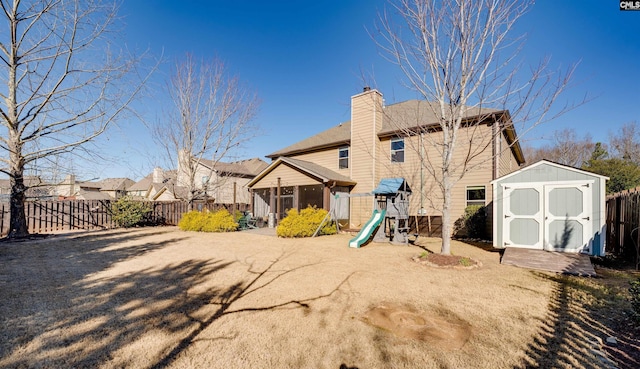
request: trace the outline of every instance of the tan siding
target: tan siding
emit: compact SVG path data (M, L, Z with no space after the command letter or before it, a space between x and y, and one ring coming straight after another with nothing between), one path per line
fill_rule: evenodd
M279 177L281 186L311 185L319 184L320 182L316 179L309 176L283 163L282 163L254 184L253 188L256 189L277 187L277 180Z
M375 158L379 149L378 144L377 132L381 129L383 116L382 107L382 97L379 92L372 90L352 97L351 116L350 178L357 183L351 193L363 193L370 192L374 189L378 175L376 171L377 164ZM351 200L351 222L353 227L358 227L365 223L373 210L373 197L367 197L356 200Z
M339 169L338 154L339 156L339 148L334 148L316 152L290 156L293 158L310 162L320 165L335 172L348 177L350 176L350 169ZM349 166L351 166L351 149L348 155L350 155L349 162Z
M247 184L251 180L247 178L227 176L229 177L221 177L220 181L217 186L210 191L211 195L215 198L215 202L228 204L233 203L234 182L236 184L236 203L241 203L250 204L250 193Z
M505 135L501 135L501 141L500 146L501 150L499 158L499 176L503 176L511 173L519 169L519 167L516 159L504 136Z
M428 215L441 215L442 207L442 192L430 171L422 167L423 186L421 186L420 141L419 135L405 138L405 163L390 163L390 139L386 138L381 141L382 157L380 161L381 177L404 177L413 191L410 201L410 215L417 215L421 201L420 191L423 190L422 203ZM490 184L492 177L492 154L490 144L483 152L482 150L490 136L490 128L484 125L475 128L474 133L480 138L474 148L479 153L469 164L475 168L466 173L463 177L454 187L452 191L452 218L453 222L463 215L466 204L466 186L485 185L486 203L490 204L492 195ZM441 172L440 166L441 156L437 148L429 144L430 140L425 137L424 144L424 158L431 161L432 165L436 170L435 175L440 178ZM454 160L458 163L462 163L469 149L468 136L466 130L462 135L455 153Z
M174 196L168 191L164 191L153 201L174 201L176 200ZM153 194L152 197L156 195L157 194Z

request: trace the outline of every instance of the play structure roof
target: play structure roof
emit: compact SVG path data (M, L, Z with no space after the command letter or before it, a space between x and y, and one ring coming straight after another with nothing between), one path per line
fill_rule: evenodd
M396 177L398 178L383 178L378 185L373 191L374 194L379 195L389 195L396 194L400 192L412 192L410 188L406 182L404 178Z

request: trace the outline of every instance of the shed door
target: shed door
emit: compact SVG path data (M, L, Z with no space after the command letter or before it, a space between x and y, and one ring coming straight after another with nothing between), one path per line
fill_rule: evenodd
M545 248L552 250L578 250L589 243L590 239L589 234L592 229L591 208L591 203L592 187L590 183L585 183L581 184L561 185L549 185L545 186L545 206L546 210L545 225Z
M530 185L503 185L503 214L504 218L503 225L503 230L504 234L503 238L505 246L541 249L543 248L543 226L544 222L543 211L543 187Z
M568 184L509 184L503 185L503 238L504 246L554 250L565 250L578 251L590 242L589 233L592 229L591 206L592 185L588 182L577 183Z

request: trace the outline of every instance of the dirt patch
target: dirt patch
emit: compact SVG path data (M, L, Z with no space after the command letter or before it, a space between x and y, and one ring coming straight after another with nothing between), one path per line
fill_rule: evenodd
M434 347L449 351L462 348L469 339L471 335L471 325L463 320L450 317L446 317L434 312L419 312L412 308L406 307L391 303L383 303L371 309L364 314L363 321L374 326L391 332L397 336L407 338L423 341Z
M434 253L424 254L412 257L412 261L428 266L442 268L465 269L472 269L480 267L481 263L478 261L470 258L457 255L446 255Z

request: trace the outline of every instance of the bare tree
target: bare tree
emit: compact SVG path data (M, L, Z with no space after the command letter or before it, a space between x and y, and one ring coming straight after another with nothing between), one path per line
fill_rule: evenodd
M614 155L622 159L630 161L636 164L640 165L640 130L638 127L636 122L630 122L623 125L618 134L609 133L610 146Z
M206 183L198 183L196 176L200 175L206 178L207 182L215 176L216 166L222 159L227 158L244 143L256 135L256 127L253 122L259 103L256 95L241 85L238 77L228 75L223 62L217 58L208 63L204 62L197 63L192 56L188 55L183 60L176 63L174 72L168 84L168 89L172 105L162 121L158 122L154 128L154 136L158 144L164 149L166 157L173 163L178 162L178 186L186 187L186 199L191 209L195 198L213 189ZM206 160L210 164L204 173L202 163ZM211 186L221 186L220 181L214 181Z
M496 139L506 129L511 129L516 121L526 124L528 128L521 128L521 133L542 122L561 114L567 107L551 110L552 104L567 86L574 69L570 68L566 73L553 73L548 70L549 59L545 60L526 77L517 60L524 37L510 37L513 27L531 5L531 1L487 0L476 1L464 0L398 0L391 2L392 13L386 12L380 15L377 32L373 37L388 59L399 67L406 79L406 86L430 104L423 104L438 123L434 126L419 125L406 130L404 122L397 125L408 136L420 135L421 139L412 149L426 152L422 161L423 168L435 179L442 195L442 254L450 254L452 189L465 174L484 165L478 159L480 153L490 148L492 139ZM500 125L490 134L482 134L479 126L497 112Z
M0 0L0 98L0 122L7 132L0 137L1 161L3 165L0 171L8 175L11 182L11 216L9 238L22 237L28 234L24 210L25 193L27 189L23 177L26 166L38 160L81 150L82 146L103 133L127 108L142 86L144 80L134 83L126 78L134 75L137 60L113 48L110 36L116 17L117 7L115 3L106 1L20 0Z
M575 129L564 129L562 130L554 131L550 139L551 143L536 148L530 147L527 148L527 152L528 164L532 164L539 160L544 159L556 162L560 164L581 168L590 158L595 148L595 144L592 140L591 136L587 133L583 138L579 138Z

